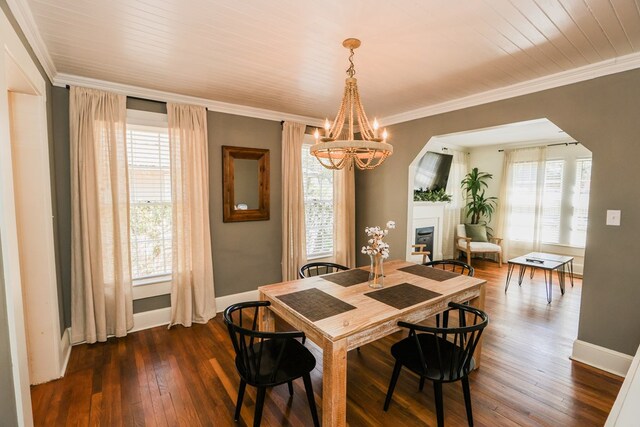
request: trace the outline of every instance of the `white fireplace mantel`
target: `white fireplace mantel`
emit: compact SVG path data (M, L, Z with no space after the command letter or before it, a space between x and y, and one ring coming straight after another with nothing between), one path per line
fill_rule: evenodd
M406 260L420 263L422 260L421 256L411 255L412 249L411 245L415 244L415 231L417 228L434 226L434 232L433 253L429 258L433 260L443 259L442 249L443 247L443 230L444 212L447 202L413 202L413 208L410 213L412 217L407 228L407 247Z

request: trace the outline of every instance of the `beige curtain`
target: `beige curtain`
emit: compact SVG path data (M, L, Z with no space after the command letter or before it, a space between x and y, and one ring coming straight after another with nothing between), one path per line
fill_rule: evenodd
M334 171L334 229L335 261L337 263L351 268L355 267L355 180L353 168L347 168Z
M173 214L172 223L172 245L173 255L172 268L171 319L169 327L176 324L191 326L192 322L205 323L216 315L209 215L208 156L206 109L202 107L167 103L168 113Z
M282 137L282 260L282 277L284 281L297 279L299 268L307 262L306 255L306 232L303 187L302 160L301 155L306 125L292 122L284 122Z
M127 169L126 134L126 98L122 95L117 95L97 90L72 87L70 93L70 127L72 227L72 341L92 343L107 340L107 335L124 336L133 326L132 297L129 234L129 195Z
M507 261L510 257L522 255L529 252L540 250L541 219L545 161L546 157L546 146L509 150L505 150L504 155L502 179L498 202L499 206L499 212L496 235L503 238L502 247L502 253L503 261ZM529 164L527 177L535 182L534 188L517 188L514 184L514 167L518 164ZM514 236L514 226L526 230L525 234L530 234L529 238L524 239ZM513 208L515 202L519 206L517 212ZM527 200L528 207L524 207L523 199Z
M455 252L454 239L456 226L461 223L464 215L463 211L466 203L462 189L460 184L469 170L469 156L467 152L448 149L445 153L453 155L452 164L447 184L446 193L452 195L452 201L445 205L443 223L443 243L442 254L444 259L448 259L455 258Z

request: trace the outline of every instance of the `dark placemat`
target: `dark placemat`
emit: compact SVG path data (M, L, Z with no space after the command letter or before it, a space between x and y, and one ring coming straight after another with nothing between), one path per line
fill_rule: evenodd
M398 309L403 309L439 296L442 294L407 283L402 283L398 285L367 293L365 295Z
M320 276L321 278L332 282L342 286L347 287L355 285L362 283L367 282L369 277L369 272L361 269L352 269L346 271L325 275Z
M277 298L290 307L307 318L312 321L316 321L355 309L355 307L336 298L316 288L300 291L278 296Z
M441 282L460 276L460 274L438 268L430 267L422 265L413 265L406 267L398 269L398 270L430 279Z

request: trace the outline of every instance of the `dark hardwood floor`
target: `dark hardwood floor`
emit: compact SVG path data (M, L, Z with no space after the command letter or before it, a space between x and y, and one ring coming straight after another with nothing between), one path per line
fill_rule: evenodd
M174 327L170 330L160 327L131 334L124 339L112 339L105 343L73 347L66 375L63 379L33 387L32 396L36 426L91 425L156 426L220 426L235 425L232 418L239 380L233 362L233 351L224 325L219 315L206 325L195 325L191 328ZM491 319L484 336L482 367L471 375L471 389L475 426L598 426L603 425L623 379L568 360L577 331L581 286L580 280L561 297L556 283L552 305L546 303L543 273L538 271L531 284L527 276L521 288L511 283L508 295L503 292L507 268L488 261L474 260L476 275L488 281L486 309ZM402 336L398 333L348 353L348 396L347 419L351 426L436 425L433 391L428 382L423 392L418 392L418 379L406 371L402 372L388 412L382 410L393 363L388 348ZM268 391L263 418L263 426L306 426L312 423L301 380L296 382L294 396L290 399L286 385ZM444 385L444 405L446 425L467 425L461 384ZM315 354L318 364L312 375L318 410L321 411L321 353L313 344L307 344ZM252 425L255 389L248 387L239 425Z

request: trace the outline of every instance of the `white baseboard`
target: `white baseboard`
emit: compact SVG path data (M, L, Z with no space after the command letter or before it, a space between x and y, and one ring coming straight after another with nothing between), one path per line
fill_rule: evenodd
M216 306L217 312L221 312L225 310L228 306L241 302L252 301L256 301L260 298L257 290L250 291L234 294L216 298Z
M71 347L72 347L70 338L71 334L71 328L66 328L62 336L60 348L61 352L61 357L62 363L60 369L60 379L64 376L70 356L71 352Z
M167 307L133 314L134 322L134 327L128 332L134 332L155 327L169 324L171 313L171 307Z
M574 342L572 354L570 359L577 361L614 374L622 377L626 376L633 359L633 356L618 352L613 350L576 339Z
M164 308L137 313L134 314L134 327L128 332L134 332L155 327L169 324L170 320L171 308L169 307ZM239 302L258 300L258 291L255 290L234 294L216 298L216 312L222 312L226 307Z

